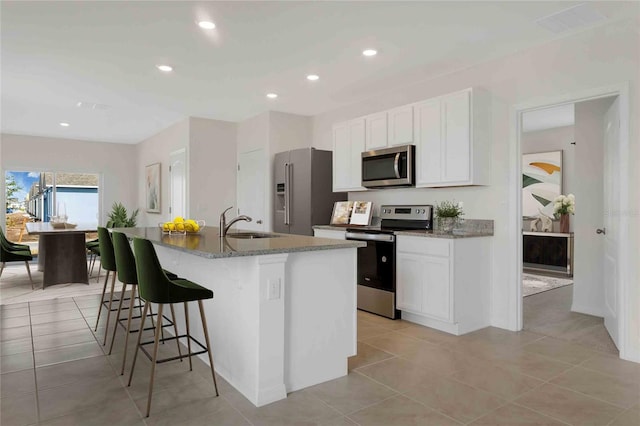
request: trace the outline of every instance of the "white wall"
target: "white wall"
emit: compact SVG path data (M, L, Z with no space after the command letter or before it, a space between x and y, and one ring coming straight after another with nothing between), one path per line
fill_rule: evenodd
M376 202L392 202L413 203L454 198L465 202L466 218L495 219L494 251L493 256L492 325L516 330L518 322L518 309L514 302L517 283L512 281L507 260L513 258L509 245L518 237L510 223L510 211L517 202L509 183L514 165L510 164L513 129L512 109L518 104L587 90L627 81L631 82L630 123L630 154L633 163L638 163L638 120L640 35L636 16L626 21L600 27L573 35L496 60L384 94L353 105L316 116L313 120L313 146L329 150L332 145L331 127L334 123L469 87L485 87L491 94L493 144L492 149L492 183L489 187L427 190L392 190L350 194L350 199L370 199ZM640 357L640 296L637 266L629 278L630 291L629 315L632 319L629 335L635 336L632 351ZM635 186L630 194L632 210L625 212L631 224L629 231L633 252L638 253L639 230L638 195ZM638 181L637 168L632 167L627 178L634 183Z
M604 122L605 114L612 102L612 97L598 100L577 103L575 107L575 135L576 139L575 154L575 167L576 177L573 190L576 197L576 214L571 217L573 226L575 246L574 269L574 292L572 310L593 315L603 316L604 308L604 277L603 273L604 251L604 238L595 232L597 228L602 228L604 224Z
M236 204L237 127L236 123L192 117L190 121L190 130L188 156L189 160L189 214L192 218L205 221L209 226L218 226L220 214L228 207Z
M187 155L189 159L189 118L186 118L135 145L137 158L135 169L137 175L136 184L138 203L140 207L138 226L155 226L160 222L170 220L169 207L169 161L170 153L182 148L187 148ZM161 163L160 186L160 213L146 213L145 167L155 163Z
M114 202L122 202L130 211L141 206L137 198L136 147L132 145L31 136L4 134L0 135L0 172L4 177L4 172L9 170L24 171L57 171L101 174L100 193L100 224L106 224L106 217ZM5 192L4 179L0 181L0 204L4 205ZM1 215L1 224L6 219Z
M555 128L522 133L521 144L522 154L545 152L562 150L562 194L574 193L574 182L581 177L576 175L575 166L575 156L576 146L571 144L575 139L575 130L573 125ZM528 231L531 220L523 220L523 229ZM559 220L554 220L554 231L559 231ZM570 230L573 231L574 226L574 222L570 221Z

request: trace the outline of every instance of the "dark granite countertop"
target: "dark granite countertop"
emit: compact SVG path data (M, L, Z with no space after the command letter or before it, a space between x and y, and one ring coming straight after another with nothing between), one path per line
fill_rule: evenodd
M338 240L295 235L259 232L263 234L273 235L273 238L244 239L233 238L232 235L239 232L251 232L232 229L224 239L219 238L219 227L207 227L196 234L171 234L163 233L159 227L137 227L135 228L119 228L114 230L127 234L127 236L145 238L157 244L206 258L223 258L245 256L255 256L284 253L364 247L366 243L355 241Z

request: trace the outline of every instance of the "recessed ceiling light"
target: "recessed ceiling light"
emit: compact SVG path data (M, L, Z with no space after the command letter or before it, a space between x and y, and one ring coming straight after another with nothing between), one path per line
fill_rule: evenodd
M171 66L167 65L157 65L157 68L162 71L165 72L170 72L174 69Z
M206 29L213 29L216 27L214 23L209 21L201 21L197 23L201 28Z
M311 81L315 81L319 79L319 76L314 74L310 74L312 75L307 75L307 77L306 78Z
M268 98L273 99L275 99L279 96L275 93L269 93L265 96Z
M69 123L65 122L60 122L59 125L63 127L69 127L70 125Z
M377 53L377 51L373 49L367 49L362 52L362 54L365 56L375 56Z

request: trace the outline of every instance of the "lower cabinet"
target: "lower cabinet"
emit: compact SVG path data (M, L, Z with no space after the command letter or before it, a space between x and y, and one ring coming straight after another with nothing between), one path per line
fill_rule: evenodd
M457 335L464 334L490 325L489 301L491 266L491 238L487 237L450 239L397 235L396 273L397 309L401 310L403 319Z

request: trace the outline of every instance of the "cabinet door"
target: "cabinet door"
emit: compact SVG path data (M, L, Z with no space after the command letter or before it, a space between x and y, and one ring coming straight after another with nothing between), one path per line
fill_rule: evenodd
M396 305L398 309L420 313L422 312L423 291L424 283L424 260L425 256L416 254L399 252L396 257Z
M417 185L421 185L437 184L441 182L442 173L441 126L441 106L440 99L437 98L414 105L416 148L416 175Z
M444 120L443 145L443 174L442 178L443 182L457 182L464 183L470 181L471 139L470 92L466 91L449 96L443 97L442 104Z
M350 175L351 171L351 145L349 139L349 131L347 123L342 123L333 127L333 192L339 192L349 188L351 181Z
M362 183L362 175L361 171L362 167L362 159L361 154L365 149L365 119L357 119L349 122L348 126L349 130L350 152L350 157L348 169L345 171L349 176L349 188L353 190L364 189L361 185Z
M386 111L381 113L373 114L365 118L366 126L366 140L365 147L367 151L387 147L387 115Z
M412 144L414 143L414 129L413 122L414 118L413 113L413 106L409 105L393 109L388 112L388 146Z
M451 321L451 292L452 288L450 278L450 262L449 258L445 258L428 256L423 256L423 273L422 278L424 282L422 297L422 312L432 317L446 321Z

